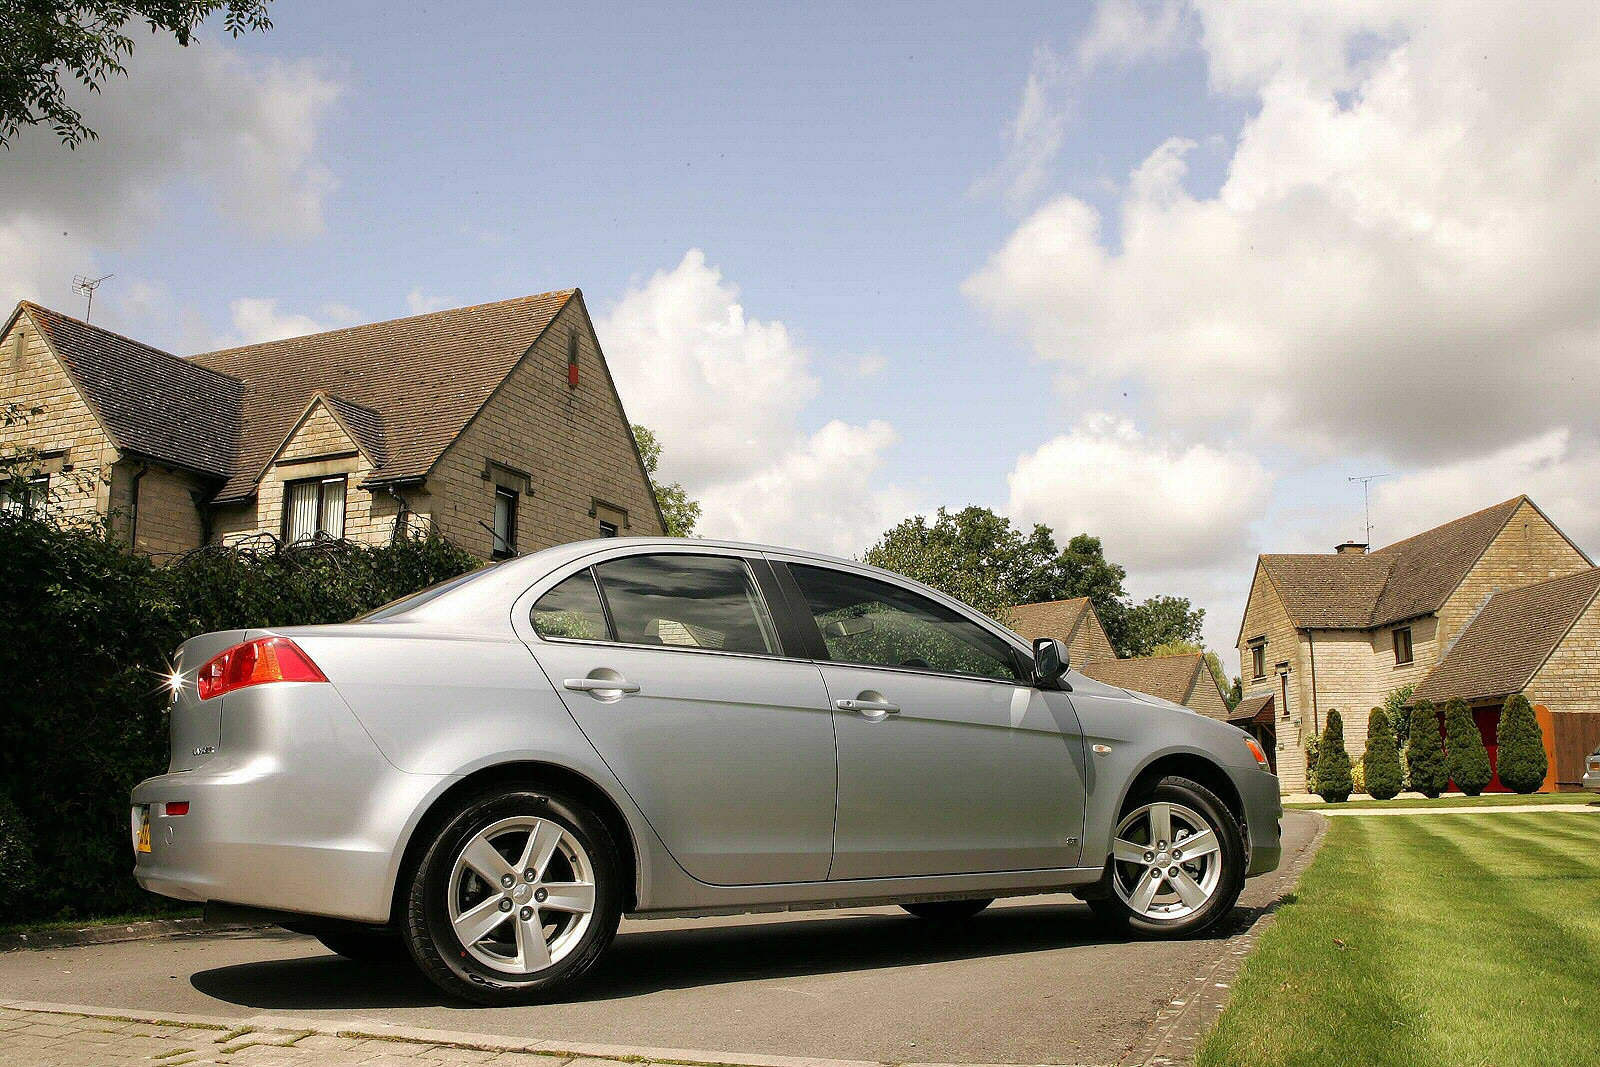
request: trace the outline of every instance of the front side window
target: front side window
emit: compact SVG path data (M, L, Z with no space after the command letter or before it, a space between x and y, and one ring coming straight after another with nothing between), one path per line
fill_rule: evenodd
M40 474L10 478L0 483L0 511L21 515L35 515L43 510L48 499L49 485L49 474Z
M792 564L788 567L799 585L831 658L836 662L931 671L1013 681L1021 679L1010 644L950 608L889 583L826 568Z
M1393 643L1395 662L1398 665L1410 664L1413 660L1412 631L1410 627L1404 627L1393 630Z
M765 654L780 654L772 622L746 564L739 559L671 553L627 557L595 565L594 570L609 612L615 639L625 643Z
M294 543L322 537L340 539L344 537L345 519L346 476L308 479L286 483L285 541Z
M517 493L513 490L501 487L495 490L493 522L493 558L501 559L516 555L517 523Z
M592 572L587 568L563 580L541 597L532 608L532 623L541 637L604 641L611 639L604 611Z
M1251 653L1252 679L1259 680L1265 678L1265 646L1263 641L1259 640L1252 644L1250 649Z

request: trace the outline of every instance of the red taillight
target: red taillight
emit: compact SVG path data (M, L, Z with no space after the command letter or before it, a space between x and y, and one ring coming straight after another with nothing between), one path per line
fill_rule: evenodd
M327 682L326 677L300 648L288 638L271 637L252 640L225 650L202 666L197 675L197 686L200 699L209 699L239 688L275 682Z

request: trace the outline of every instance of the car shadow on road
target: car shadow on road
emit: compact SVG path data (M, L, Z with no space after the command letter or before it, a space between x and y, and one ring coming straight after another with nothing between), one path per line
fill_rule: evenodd
M587 981L567 999L571 1003L622 1000L670 989L864 971L1127 942L1135 939L1100 922L1084 905L1061 903L998 907L962 923L941 923L904 916L846 910L810 918L655 929L648 923L631 924ZM198 972L190 979L197 991L230 1003L264 1010L365 1009L465 1005L443 996L406 962L383 966L355 963L318 950L306 957L235 965ZM1253 919L1253 909L1240 909L1238 917L1205 937L1225 940Z

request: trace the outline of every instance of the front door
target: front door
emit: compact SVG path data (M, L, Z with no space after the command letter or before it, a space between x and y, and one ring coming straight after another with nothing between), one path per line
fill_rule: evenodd
M838 819L831 876L834 880L1071 867L1078 862L1086 793L1080 771L1081 734L1067 694L1037 690L1023 680L1025 663L1007 641L951 608L903 587L843 570L793 563L788 567L818 628L830 661L820 664L835 718L839 769Z
M690 875L708 884L731 885L825 880L830 862L836 780L834 740L824 684L814 663L783 657L770 612L745 560L733 555L657 551L614 558L574 573L539 597L533 609L534 655L582 729L679 863Z

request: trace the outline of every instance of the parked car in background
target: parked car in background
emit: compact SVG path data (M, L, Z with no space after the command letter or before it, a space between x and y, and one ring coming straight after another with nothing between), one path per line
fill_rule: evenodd
M1600 747L1586 758L1585 771L1581 780L1585 789L1600 790Z
M925 921L967 920L1000 896L1074 892L1107 918L1151 935L1190 935L1225 918L1248 876L1274 870L1280 858L1278 785L1257 743L1230 725L1071 672L1060 641L1026 642L960 602L904 578L853 562L762 546L672 539L606 539L560 546L459 577L348 624L210 633L183 644L172 676L171 769L133 790L135 877L155 893L253 911L358 960L404 949L437 985L491 1005L549 998L570 987L600 959L623 916L698 915L838 904L897 903Z

